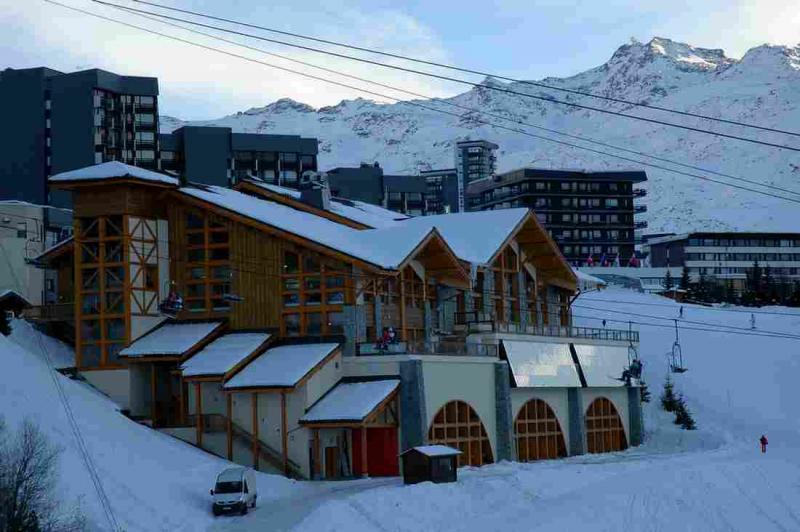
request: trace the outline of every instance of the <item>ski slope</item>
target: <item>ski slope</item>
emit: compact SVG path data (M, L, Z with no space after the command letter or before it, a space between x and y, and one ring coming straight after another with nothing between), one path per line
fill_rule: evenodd
M335 482L297 482L265 474L258 476L259 508L245 517L212 518L208 491L216 474L227 462L137 424L120 415L112 402L86 385L59 375L116 515L125 530L293 530L303 532L350 531L427 531L632 530L763 531L800 530L800 458L796 451L800 437L800 421L795 411L800 395L795 381L800 371L800 340L756 336L771 331L800 335L800 309L766 308L757 310L789 315L756 315L757 329L750 332L750 310L732 308L722 312L686 304L680 337L688 372L674 377L677 390L684 393L700 429L694 432L681 431L657 405L667 368L665 355L675 339L670 320L678 316L679 306L667 299L620 289L582 295L573 307L577 325L598 326L604 317L608 327L628 327L610 320L634 320L668 327L637 326L641 332L640 354L654 400L645 408L646 444L622 453L578 456L563 460L524 464L504 462L478 469L461 468L457 484L403 486L399 478ZM67 506L79 501L95 530L109 530L82 462L33 329L25 329L25 335L0 336L0 355L5 369L0 375L0 413L12 427L26 416L36 420L63 449L59 493ZM684 327L714 328L723 326L738 327L743 334L688 330ZM771 442L766 456L758 451L757 438L765 432Z
M629 319L668 327L641 326L640 354L653 399L645 408L646 444L622 453L572 457L566 460L524 464L502 463L478 469L461 469L458 484L380 487L328 502L315 510L295 529L302 532L347 531L529 531L533 530L646 531L694 530L699 531L771 531L800 530L800 458L796 452L800 438L800 418L796 412L800 391L795 382L800 372L800 340L754 336L765 330L796 334L800 331L800 309L759 309L790 314L786 316L757 315L757 330L750 332L750 312L721 312L685 304L683 326L714 328L684 322L695 321L743 328L741 336L707 331L681 331L680 337L688 372L674 377L677 390L684 393L700 429L689 433L672 425L672 416L659 410L658 400L667 372L666 351L670 351L675 337L669 320L678 316L679 306L667 299L620 289L611 289L578 297L574 309L577 324L598 327L604 317L608 327L627 328L627 324L610 322ZM766 455L760 455L757 439L765 432L771 442ZM661 319L627 316L618 312L653 315Z

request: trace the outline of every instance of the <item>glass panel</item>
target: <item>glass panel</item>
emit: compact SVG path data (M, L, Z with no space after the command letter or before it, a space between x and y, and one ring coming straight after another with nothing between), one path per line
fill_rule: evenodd
M99 294L86 294L82 296L81 309L82 314L89 315L96 314L100 314L100 298Z
M319 290L321 285L319 277L307 277L305 280L305 288L308 290Z
M193 233L187 233L187 244L190 246L203 246L205 243L204 232L195 232Z
M97 341L101 339L101 322L98 320L81 320L81 339L84 341Z
M307 313L306 316L306 335L322 335L322 313Z
M187 228L192 229L200 229L204 227L204 222L202 217L197 215L194 213L187 213Z
M288 278L284 280L284 290L289 291L298 291L300 287L300 282L298 278Z
M284 316L284 324L287 337L288 336L300 336L300 314L289 314Z
M95 268L88 269L83 269L81 273L82 279L82 286L84 290L99 290L99 281L98 270Z
M225 311L230 310L230 302L226 300L222 299L212 299L212 309L216 311Z
M125 323L123 319L109 319L105 321L106 325L106 339L111 340L123 340L125 337Z
M81 260L85 263L95 263L99 262L100 250L100 245L97 243L82 243L81 246L82 256Z
M327 313L328 333L331 334L344 334L344 314L340 312Z
M105 294L106 301L105 306L105 312L108 314L121 314L125 311L123 292L111 292Z
M205 278L205 267L194 267L189 270L189 279L194 280L200 280Z
M339 288L344 287L344 277L326 277L326 281L325 283L327 288Z
M119 352L124 348L124 344L120 343L106 344L106 364L115 364L119 363Z
M105 235L108 237L120 236L122 232L123 223L122 216L109 216L105 221Z
M185 305L188 310L193 312L197 312L205 310L205 302L202 298L198 300L190 300L186 301Z
M304 269L304 272L308 273L312 273L320 271L321 267L320 263L317 257L313 255L304 255L304 261L303 265Z
M194 249L192 250L188 250L187 254L187 258L189 262L201 262L205 260L206 253L204 249Z
M105 262L122 262L123 258L122 251L122 242L108 242L104 244L105 250Z
M210 243L215 244L220 244L228 242L228 231L219 231L217 232L210 232Z
M210 260L229 260L229 248L222 248L220 249L210 249Z
M231 271L229 266L215 266L211 268L211 275L212 279L219 280L227 280L231 278Z
M83 238L99 238L99 225L98 220L94 219L80 219L81 230Z
M299 269L299 258L297 254L292 252L284 252L284 273L296 273Z
M321 304L321 293L316 292L312 293L305 293L305 305L312 306L317 306Z
M206 288L205 284L188 284L187 287L187 297L205 297L205 288Z
M124 267L109 267L105 269L105 288L109 289L118 288L122 288L124 283Z
M299 300L299 294L295 293L290 294L285 294L283 297L283 303L285 307L299 306L300 301Z
M344 296L344 292L328 292L326 302L328 304L344 304L345 299Z

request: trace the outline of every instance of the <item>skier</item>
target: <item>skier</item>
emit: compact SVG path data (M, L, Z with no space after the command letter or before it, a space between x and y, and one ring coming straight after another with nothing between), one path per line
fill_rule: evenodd
M768 441L765 435L762 434L761 438L759 440L761 447L761 451L762 453L766 453L766 448L768 444Z
M756 329L756 321L755 317L753 313L751 313L750 322L751 328L752 330Z
M682 306L680 306L679 313L679 318L682 319L684 314L684 307Z

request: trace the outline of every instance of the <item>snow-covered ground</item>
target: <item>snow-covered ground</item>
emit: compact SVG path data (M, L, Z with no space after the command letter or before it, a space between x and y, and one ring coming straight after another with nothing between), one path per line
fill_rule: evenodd
M688 372L674 377L678 389L684 393L700 429L695 432L681 431L657 405L667 369L665 353L671 350L674 333L670 328L641 326L641 355L654 401L645 407L646 444L622 453L580 456L558 461L522 464L504 462L479 469L461 469L457 484L403 486L398 478L332 483L295 482L271 475L259 475L259 508L245 517L211 518L208 491L214 475L226 462L127 420L107 401L83 384L60 377L116 512L126 530L249 530L346 531L627 530L800 530L800 457L796 451L800 440L800 418L796 412L800 391L795 381L800 373L800 343L798 339L759 336L771 331L800 336L800 309L768 308L756 310L787 315L757 314L757 330L750 332L750 311L734 308L721 311L686 305L681 327L709 328L736 327L741 334L682 329L680 336ZM12 425L27 415L36 419L65 450L62 459L62 498L69 503L82 496L82 505L99 529L105 524L43 360L0 335L0 354L6 370L0 374L0 412ZM599 319L606 318L608 327L627 327L609 320L631 320L669 326L680 306L665 299L624 290L611 289L579 297L574 310L578 324L599 326ZM757 439L763 432L771 439L767 455L759 453ZM38 342L25 345L35 353Z

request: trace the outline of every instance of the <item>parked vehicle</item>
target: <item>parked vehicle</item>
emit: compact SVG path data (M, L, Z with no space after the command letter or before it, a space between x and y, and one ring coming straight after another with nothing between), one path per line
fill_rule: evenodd
M225 469L217 477L215 486L210 492L213 497L212 511L215 516L228 512L238 512L243 515L247 513L248 508L255 508L257 500L257 486L254 472L251 468L237 467Z

